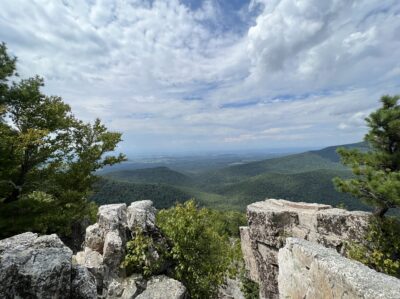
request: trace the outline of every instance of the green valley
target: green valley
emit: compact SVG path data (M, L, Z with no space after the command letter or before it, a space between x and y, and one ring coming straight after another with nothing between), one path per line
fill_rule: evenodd
M176 202L182 202L190 198L195 198L201 205L222 210L235 210L244 211L246 206L250 203L268 198L281 198L294 201L315 202L334 205L343 205L350 209L368 209L362 203L346 194L337 192L331 180L335 177L349 178L352 173L340 163L336 150L339 146L333 146L319 150L290 155L224 167L217 169L198 171L194 162L192 169L188 168L185 172L176 170L171 163L170 167L161 166L152 168L110 171L104 174L92 198L99 204L122 202L128 203L135 200L152 199L158 208L164 208L172 205ZM369 149L365 143L357 143L343 146L349 148Z

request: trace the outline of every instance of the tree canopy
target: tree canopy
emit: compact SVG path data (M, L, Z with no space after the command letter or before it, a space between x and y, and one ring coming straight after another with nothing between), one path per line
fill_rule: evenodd
M126 158L121 155L106 154L113 152L121 139L121 133L111 132L97 119L92 123L85 123L74 116L69 105L63 102L62 97L45 95L42 91L44 80L38 76L31 78L19 80L16 71L16 59L8 54L5 44L0 44L0 188L0 230L3 236L29 230L34 231L67 233L71 223L91 214L93 206L87 199L91 192L92 186L96 179L94 172L106 165L111 165L122 161Z
M375 215L383 217L388 210L400 206L400 104L399 106L400 95L392 96L386 95L381 98L381 107L367 117L366 121L370 131L366 134L365 139L370 145L370 150L365 152L354 149L350 149L340 148L338 151L344 164L351 167L355 177L347 180L335 178L334 182L339 190L350 194L376 208Z

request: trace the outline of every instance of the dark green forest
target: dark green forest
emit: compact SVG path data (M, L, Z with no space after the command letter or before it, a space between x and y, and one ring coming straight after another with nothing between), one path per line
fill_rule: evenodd
M97 187L92 199L100 204L118 202L129 202L142 199L152 199L157 207L167 207L176 202L182 202L189 198L195 198L201 205L222 210L233 210L244 211L248 204L268 198L279 198L296 201L313 202L344 206L353 210L359 209L368 210L366 205L347 194L336 191L331 179L336 177L347 178L351 177L351 170L339 163L339 157L336 151L338 147L335 146L316 151L312 151L221 168L216 170L210 170L201 172L189 171L185 173L165 167L159 167L135 170L111 171L104 175L104 181ZM345 145L346 148L357 148L363 151L369 149L365 143Z

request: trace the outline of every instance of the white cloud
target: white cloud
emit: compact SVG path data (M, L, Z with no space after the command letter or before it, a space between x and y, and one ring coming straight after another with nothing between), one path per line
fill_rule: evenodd
M11 51L19 57L20 72L25 76L40 74L45 77L49 93L61 95L71 105L78 116L87 120L100 116L112 129L124 131L126 149L133 146L140 151L172 147L190 148L194 144L203 148L288 146L333 144L360 140L365 130L363 119L377 104L378 97L384 93L399 93L400 2L393 0L300 0L253 0L251 5L243 5L237 15L248 24L247 30L226 26L223 21L227 13L216 1L205 0L195 11L178 0L94 0L32 1L14 0L0 3L0 40L6 41Z

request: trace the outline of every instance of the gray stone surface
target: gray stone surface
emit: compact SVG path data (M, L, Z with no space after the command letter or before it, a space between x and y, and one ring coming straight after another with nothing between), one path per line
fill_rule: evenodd
M126 204L111 204L107 205L103 205L99 207L98 216L98 224L101 229L105 231L122 230L126 227L127 223L127 214L126 216L127 209Z
M98 223L93 224L95 225L91 225L86 228L85 241L85 246L90 248L91 249L100 253L104 252L103 251L104 241L104 235L105 231L100 228Z
M149 200L144 200L142 201L132 202L130 206L128 207L127 212L127 216L128 226L131 231L133 231L138 228L145 232L152 232L155 228L155 218L156 210L153 205L153 202Z
M147 283L147 288L140 295L135 298L139 299L183 299L187 297L186 289L184 285L178 281L163 275L157 276L151 278Z
M0 241L0 290L1 298L70 298L71 272L71 265L72 251L62 243L60 239L55 235L42 236L32 233L25 233Z
M282 200L269 199L265 201L253 203L247 207L248 231L242 229L243 242L247 243L250 238L250 244L242 245L245 257L251 257L245 261L252 278L257 278L260 283L260 297L270 299L279 298L278 283L277 278L279 271L277 256L278 250L284 246L287 237L295 237L322 244L343 253L345 241L362 241L371 214L364 212L351 212L341 209L337 209L327 205L293 202Z
M292 238L286 239L286 246L280 250L278 255L279 269L279 274L278 278L280 298L285 299L318 299L322 298L329 299L349 298L372 299L396 299L400 298L400 280L395 278L375 271L357 262L343 257L334 250L325 247L321 245L300 239Z
M238 278L235 279L227 278L224 284L219 288L218 299L245 299L244 295L241 289L242 284Z
M254 281L259 283L259 279L258 272L257 262L256 258L252 249L252 243L250 239L249 231L249 227L240 227L241 247L245 264L245 265L249 278Z
M97 298L97 289L95 276L85 267L80 265L72 265L71 284L71 298L78 299L92 299Z
M103 262L113 271L117 271L120 265L125 254L125 245L120 236L118 231L111 231L106 234L104 242L103 255Z

